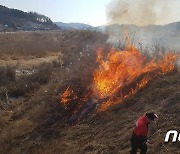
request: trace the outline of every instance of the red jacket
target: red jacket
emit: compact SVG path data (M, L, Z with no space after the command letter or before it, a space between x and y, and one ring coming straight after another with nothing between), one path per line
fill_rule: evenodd
M141 116L136 123L136 125L134 129L133 130L134 134L137 136L147 137L148 131L148 125L146 116Z

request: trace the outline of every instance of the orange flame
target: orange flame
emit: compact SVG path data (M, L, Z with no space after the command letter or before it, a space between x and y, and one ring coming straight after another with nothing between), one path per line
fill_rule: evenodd
M108 100L103 103L102 104L100 108L101 112L105 110L110 106L114 104L120 103L123 99L128 97L131 95L136 93L143 87L153 78L159 74L164 74L174 69L174 63L177 57L177 55L170 53L166 54L161 60L157 60L153 59L153 60L147 63L146 61L146 57L141 54L135 47L131 45L127 45L126 50L124 51L117 51L113 49L110 51L107 57L107 61L106 59L105 61L102 55L103 50L101 47L97 52L97 61L100 64L98 69L94 72L94 76L93 91L96 96L102 99L106 98L110 98ZM119 91L130 84L137 79L137 78L142 75L142 77L138 82L137 80L136 86L135 86L128 91L115 98L114 97Z
M123 84L131 82L135 77L139 75L142 69L143 63L145 59L145 57L140 54L137 49L132 46L128 50L124 51L119 51L111 50L109 54L108 53L107 61L104 61L102 55L102 48L97 51L98 57L97 61L101 64L100 65L99 69L95 71L94 76L94 82L93 91L101 98L105 98L105 97L113 95L117 90L123 86Z
M66 110L68 106L68 104L69 104L71 100L75 99L78 97L74 94L73 90L70 89L70 86L68 87L67 88L64 92L60 97L60 101L62 105Z
M101 48L97 50L97 61L99 64L99 68L94 71L93 78L93 84L92 88L86 95L79 98L78 104L76 108L73 113L75 114L81 112L84 105L88 102L89 98L94 97L99 100L99 111L104 111L113 105L121 102L125 99L136 93L146 85L148 84L148 82L158 75L161 74L166 74L174 69L174 63L178 55L171 53L167 53L165 56L161 55L161 58L157 59L153 59L147 63L146 57L139 52L138 49L131 45L127 37L126 48L124 51L120 51L113 49L111 49L106 59L103 56L103 49ZM70 89L70 85L60 97L61 105L67 110L69 103L73 100L78 98L74 91Z

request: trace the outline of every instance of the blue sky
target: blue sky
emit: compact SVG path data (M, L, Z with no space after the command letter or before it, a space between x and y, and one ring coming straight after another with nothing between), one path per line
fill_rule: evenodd
M19 9L25 11L34 11L45 15L49 17L54 21L71 22L79 22L89 24L94 26L106 24L106 7L110 0L0 0L0 4L8 7L13 8Z

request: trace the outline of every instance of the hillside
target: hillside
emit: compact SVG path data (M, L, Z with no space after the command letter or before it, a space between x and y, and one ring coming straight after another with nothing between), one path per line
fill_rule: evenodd
M102 113L99 113L92 118L87 119L79 124L72 127L68 128L60 133L60 137L53 139L41 150L39 149L40 154L43 150L49 153L59 153L61 150L64 153L111 153L128 154L130 149L130 145L129 138L131 137L132 129L138 117L148 111L152 111L156 112L159 116L159 120L156 124L151 127L150 131L152 135L151 140L154 143L149 148L148 154L170 153L173 154L179 152L179 144L165 144L164 140L166 132L170 129L174 129L180 131L179 119L180 105L180 73L174 72L167 75L159 77L155 79L137 94L126 100L121 104L115 106L111 108L107 111Z
M101 112L73 126L64 125L66 120L67 119L62 119L62 114L58 108L58 104L55 103L58 98L52 92L52 87L48 90L50 90L44 97L40 97L45 89L43 87L34 95L34 98L27 97L26 102L20 104L21 108L17 107L11 108L12 112L8 111L5 112L2 117L8 118L10 123L12 123L9 129L13 128L8 140L4 140L7 134L6 134L1 138L6 144L6 146L1 146L1 152L6 153L69 153L111 153L117 153L124 154L129 153L130 142L129 141L134 124L138 117L146 112L152 110L159 115L159 120L156 125L152 125L150 130L152 135L151 140L154 143L149 148L148 154L161 153L179 153L179 144L164 143L165 134L170 129L174 129L180 132L179 117L180 107L179 103L180 97L180 73L173 71L165 76L161 76L155 79L135 95L126 100L121 104L114 106L105 112Z
M4 6L0 5L0 31L6 31L23 30L47 30L58 29L56 25L54 24L53 23L50 18L47 17L34 12L28 12L30 13L25 12L15 9L10 9Z
M179 144L164 143L165 134L170 129L174 129L180 132L179 118L180 106L180 73L176 69L165 75L160 75L155 77L143 88L133 95L123 100L124 101L115 105L102 112L91 112L86 116L74 122L72 118L74 114L73 110L74 106L78 104L81 99L77 99L69 105L70 108L65 109L62 104L61 99L62 93L70 86L78 91L77 96L81 96L87 92L93 79L92 73L97 66L96 62L96 49L103 46L106 53L112 46L106 43L108 36L98 32L92 31L63 31L58 33L52 32L9 33L1 35L1 41L6 43L5 47L3 43L3 49L9 49L14 48L13 55L5 50L1 51L3 58L1 59L0 72L1 76L0 81L0 153L4 154L37 153L58 153L67 154L71 153L84 154L84 153L123 154L129 153L130 148L130 144L129 140L135 123L138 117L148 111L155 111L159 116L159 121L150 127L151 140L153 143L148 152L152 154L179 153ZM34 41L42 44L47 41L55 44L50 46L46 52L43 45L35 51ZM20 46L19 41L24 43L22 39L27 40L28 50L24 46ZM47 37L49 36L48 40L42 39ZM6 38L11 41L9 43Z

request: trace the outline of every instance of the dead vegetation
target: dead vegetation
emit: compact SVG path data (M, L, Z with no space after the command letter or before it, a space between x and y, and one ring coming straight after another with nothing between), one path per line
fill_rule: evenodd
M59 153L61 150L64 153L129 153L130 148L130 144L129 140L131 136L133 127L138 117L148 111L153 111L159 114L159 121L151 126L150 134L153 145L150 146L148 153L178 153L178 143L174 144L165 144L164 140L166 132L170 129L175 129L180 132L178 113L180 111L179 104L179 94L180 74L175 71L165 76L161 76L152 81L148 86L143 89L137 94L126 100L121 104L115 106L111 108L107 111L102 113L99 113L93 117L85 120L79 124L72 127L67 128L61 131L61 137L55 138L45 143L43 150L39 146L37 153L41 153L44 151L47 153Z
M174 153L178 152L179 144L164 144L164 137L168 129L175 129L180 132L180 127L178 123L179 119L178 114L180 110L179 106L180 78L180 74L176 70L164 76L157 77L135 95L132 96L120 104L112 107L105 112L98 113L81 121L75 125L68 125L68 121L72 114L70 110L64 110L60 102L60 94L66 89L68 85L72 86L75 90L80 89L79 94L85 93L92 81L92 72L97 67L95 62L96 58L96 48L102 46L107 50L111 47L106 42L107 36L98 32L90 31L67 31L63 32L45 32L45 34L40 32L26 33L8 34L7 37L21 36L26 38L26 43L19 44L25 39L21 38L10 45L6 44L0 45L4 48L0 53L5 57L11 53L17 58L20 54L24 58L40 57L42 58L50 52L62 52L60 59L64 63L44 63L30 68L36 70L31 74L26 73L17 77L16 70L23 67L17 67L8 66L0 68L0 83L0 153L11 153L15 154L24 153L112 153L129 153L130 144L129 139L131 135L134 124L138 117L146 112L152 110L158 113L160 118L157 124L152 126L151 134L151 138L154 143L149 149L149 153ZM39 41L39 46L36 48L31 45ZM7 104L7 93L9 101ZM52 40L56 42L53 45ZM32 41L27 41L29 39Z
M0 33L0 59L4 60L9 59L14 60L18 59L37 58L44 57L45 55L49 55L49 53L60 53L58 52L66 53L65 55L69 57L70 58L69 54L74 55L72 54L77 52L79 53L83 50L81 49L88 50L88 46L94 44L104 44L107 37L105 34L91 30L86 31L88 30L81 31L75 30L73 31L62 31L40 32L24 32L4 33ZM79 55L77 54L73 54L77 56Z

